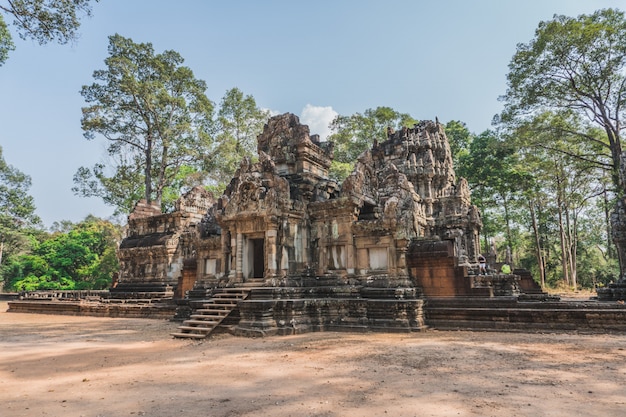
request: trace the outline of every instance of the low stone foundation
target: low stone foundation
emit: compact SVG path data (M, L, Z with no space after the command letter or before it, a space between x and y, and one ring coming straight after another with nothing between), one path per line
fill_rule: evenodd
M428 299L425 306L427 324L434 328L444 330L456 329L473 330L517 331L582 331L595 332L626 331L626 308L623 304L592 301L521 301L515 297L507 299L481 298L446 298Z
M103 298L120 299L118 300L131 299L165 299L172 298L174 294L174 287L164 282L148 282L146 283L120 283L115 287L109 289L106 294L102 295Z
M245 336L260 336L296 334L317 331L352 331L363 332L370 331L403 332L419 331L425 328L423 316L423 300L397 300L333 299L321 299L252 300L241 302L239 307L241 318L239 325L234 328L235 334Z
M116 303L89 301L27 300L8 301L9 312L26 313L83 316L130 318L170 319L175 315L176 305L165 303Z
M602 288L597 288L598 299L601 301L622 301L626 300L626 282L620 281L614 284L610 284L606 287Z
M254 337L295 334L318 331L389 332L411 332L429 328L444 330L481 330L526 332L549 331L626 332L626 305L619 302L585 301L561 301L548 297L537 299L522 297L424 297L414 288L379 288L352 286L320 286L316 287L252 287L250 297L241 303L230 321L223 323L236 335ZM36 299L8 301L9 312L139 318L174 319L177 305L171 300L60 300ZM198 309L203 302L197 299Z

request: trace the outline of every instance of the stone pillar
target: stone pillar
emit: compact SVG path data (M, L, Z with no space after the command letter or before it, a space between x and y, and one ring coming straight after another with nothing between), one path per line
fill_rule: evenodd
M267 270L265 276L266 279L276 278L277 274L277 235L278 233L276 229L271 229L266 231L265 236L265 248L267 264Z
M317 276L318 275L323 275L325 272L327 268L327 263L328 257L326 244L319 247L318 264Z
M229 232L230 246L228 254L227 252L228 260L228 275L229 281L234 281L236 278L236 249L237 247L236 242L236 238L231 237L231 235Z
M236 257L235 261L236 267L236 273L235 278L236 282L243 282L243 233L237 233L236 236L235 251Z
M406 255L408 248L408 240L401 239L396 241L396 249L397 265L396 264L397 271L398 276L408 276L408 273L406 261Z
M354 237L351 233L348 237L346 245L346 270L349 275L354 275L356 272L356 258L354 242Z
M391 237L391 241L387 249L387 264L388 274L395 276L399 275L398 274L397 261L396 242Z
M432 183L432 176L429 176L427 180L424 200L426 204L425 210L425 214L427 218L431 218L433 215L433 206Z
M356 252L356 272L358 275L362 275L363 271L369 269L369 264L368 249L366 248L358 248Z

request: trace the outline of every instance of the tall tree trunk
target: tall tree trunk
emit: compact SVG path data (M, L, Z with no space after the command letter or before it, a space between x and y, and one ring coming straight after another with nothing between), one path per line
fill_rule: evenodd
M505 195L502 195L503 202L505 213L505 223L507 239L507 246L513 249L511 229L510 224L510 220L509 207L508 200Z
M157 187L155 195L155 200L161 207L162 201L163 189L165 188L166 180L166 171L169 155L169 147L164 144L163 145L162 157L159 168Z
M568 251L567 249L565 232L563 224L563 218L562 209L559 204L558 213L559 232L560 240L560 245L562 257L562 263L563 278L567 286L570 286L569 268L568 261Z
M609 147L611 152L612 164L612 179L618 190L623 191L626 184L623 184L624 178L621 178L620 172L622 152L621 143L619 133L619 121L617 122L617 126L613 127L610 120L606 117L604 117L605 121L604 127L609 141Z
M541 287L544 288L546 284L545 281L545 273L544 262L542 254L541 245L541 241L537 221L533 203L529 198L528 204L531 216L533 230L535 238L536 250L536 254L538 265L539 270Z
M613 249L613 244L611 236L610 212L608 196L606 185L603 182L603 190L604 210L605 218L607 246L606 257L607 259L611 259L615 257L615 253Z
M571 282L571 286L575 289L577 288L576 261L576 246L575 229L576 225L575 214L573 224L572 223L569 210L565 209L566 228L566 232L568 255L568 261L569 273Z
M563 212L562 182L559 174L556 176L557 194L557 204L558 222L559 230L560 244L562 259L562 266L563 278L567 286L569 286L570 282L568 262L568 252L566 242L566 238L564 225Z
M153 142L152 138L149 133L146 144L145 154L146 162L144 174L145 178L145 198L147 203L150 204L152 200L152 179L151 175L152 165L152 154Z

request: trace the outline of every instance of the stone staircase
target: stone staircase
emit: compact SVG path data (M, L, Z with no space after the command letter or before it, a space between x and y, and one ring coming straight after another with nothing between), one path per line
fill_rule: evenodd
M250 295L250 290L238 288L222 288L212 295L212 298L203 303L201 308L195 309L188 320L185 320L179 328L179 332L171 333L172 336L178 338L184 338L201 339L205 338L229 316L232 312L238 308L238 302L245 299Z

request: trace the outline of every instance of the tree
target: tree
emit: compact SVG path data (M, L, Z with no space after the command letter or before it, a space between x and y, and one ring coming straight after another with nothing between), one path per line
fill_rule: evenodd
M212 121L213 103L205 96L206 83L195 78L191 69L182 65L184 60L177 52L169 50L156 55L151 43L136 43L117 34L109 37L109 57L104 61L108 69L95 71L93 75L96 82L82 88L81 94L89 105L83 108L82 126L86 139L92 139L98 134L109 140L108 154L116 163L111 172L107 172L105 164L97 165L92 169L82 167L74 177L75 185L74 192L80 195L102 197L105 202L117 206L118 212L125 211L134 203L140 191L147 202L153 202L162 205L163 196L184 167L206 167L213 158ZM140 177L143 184L136 183Z
M6 17L13 16L13 25L22 39L30 38L36 40L41 44L45 44L49 42L55 42L65 44L77 38L77 31L80 26L80 20L82 16L91 16L91 0L8 0L6 4L0 4L0 12L4 13ZM2 16L0 14L0 66L7 60L8 54L14 47L10 33Z
M366 150L370 149L374 141L383 141L387 139L387 128L399 129L404 126L411 126L418 122L408 114L398 112L389 107L378 107L374 109L366 109L363 114L357 113L350 116L337 116L331 123L330 127L334 133L329 136L328 140L334 142L334 159L331 168L331 176L338 180L343 180L351 170L359 155Z
M216 151L221 157L215 161L216 165L213 170L215 179L218 183L224 184L230 181L239 165L240 161L246 156L250 157L256 155L257 136L262 132L264 124L269 116L269 111L263 110L258 107L254 98L250 95L246 95L237 88L232 88L225 93L217 113L217 123L218 127L217 140L219 144Z
M505 109L500 118L505 124L514 125L549 110L554 113L573 112L590 125L599 126L605 134L604 138L587 135L588 126L584 125L582 131L567 132L576 136L578 141L587 142L606 150L610 157L610 168L615 185L622 190L623 185L619 175L622 151L621 140L622 120L624 116L624 96L626 92L626 21L622 12L614 9L604 9L589 15L581 15L577 19L555 14L553 20L540 23L535 33L535 38L527 44L519 44L509 67L507 92L504 96Z
M445 124L445 130L450 146L452 154L454 166L459 168L460 160L469 154L470 150L470 146L474 135L469 130L464 122L452 120Z
M111 285L113 274L119 269L115 253L121 234L121 228L107 221L89 216L84 220L76 224L63 222L64 228L70 227L67 231L43 235L34 243L31 251L11 258L5 269L5 281L11 289L22 291L53 289L104 289Z
M135 153L130 153L109 154L106 163L97 163L92 168L80 167L73 178L75 185L72 189L75 194L88 197L93 196L101 197L105 203L116 208L115 214L127 214L131 212L135 205L144 195L145 190L141 156Z
M503 230L506 240L506 245L513 250L516 246L513 236L512 220L513 215L512 211L515 206L515 200L520 199L524 184L530 181L528 172L519 164L519 158L513 146L501 138L496 132L488 130L474 137L469 148L469 153L461 156L457 172L459 176L466 178L473 192L473 202L480 208L483 215L483 234L486 239L498 231Z
M12 40L10 33L6 24L3 18L0 14L0 66L4 64L8 58L10 52L16 48Z
M30 177L10 165L7 164L3 157L1 146L0 149L0 266L2 263L3 256L17 253L29 245L27 235L23 232L27 229L40 226L40 219L35 213L34 198L27 193L31 183Z
M565 124L566 128L578 125L579 129L556 132L557 138L567 134L589 149L597 148L597 152L574 153L567 147L559 148L563 154L579 158L583 161L608 166L616 193L622 197L626 189L626 167L622 166L623 155L621 141L621 132L624 128L623 124L626 87L626 20L623 12L612 9L603 9L589 15L581 15L576 18L557 15L550 21L540 23L531 42L518 45L517 51L509 65L508 88L504 97L505 109L498 120L513 130L518 126L546 112L565 119L575 119L579 124ZM626 239L622 232L626 220L623 215L626 200L621 198L611 219L613 236L619 260L621 280L626 281ZM594 126L604 132L602 137L589 133ZM558 126L559 131L564 127L549 122L547 126Z

